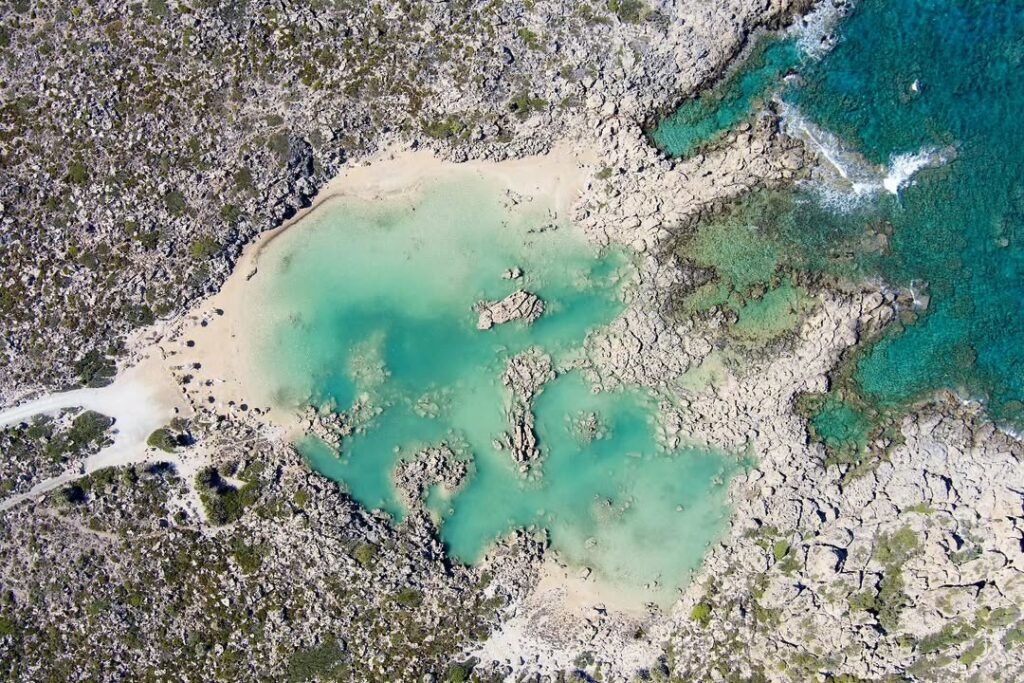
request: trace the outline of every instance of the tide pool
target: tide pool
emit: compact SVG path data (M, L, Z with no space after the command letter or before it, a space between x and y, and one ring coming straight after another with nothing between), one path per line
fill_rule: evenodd
M1024 58L1024 1L928 0L901 3L861 0L839 27L836 47L819 59L803 55L793 63L800 79L777 80L760 99L777 96L788 111L822 133L834 159L855 155L867 166L857 171L871 181L845 187L802 186L770 200L749 197L734 213L750 224L769 247L787 255L781 267L854 280L876 277L930 296L928 309L892 328L860 358L852 375L858 405L895 412L944 388L984 401L993 419L1020 427L1024 422L1024 149L1019 143L1024 84L1016 75ZM817 420L820 432L835 441L847 430L830 428L838 414L842 424L858 423L857 439L862 439L860 417L833 411ZM704 141L720 133L696 126L675 136L697 135ZM753 82L776 73L755 62L750 67ZM927 157L937 158L932 165L909 175ZM673 127L679 120L670 116L663 125Z
M546 529L552 545L568 563L592 568L598 577L645 600L669 602L726 523L725 484L739 466L735 458L707 450L662 447L655 399L630 389L596 392L573 363L581 358L587 333L612 321L622 309L623 291L635 271L627 255L616 251L598 253L544 206L513 201L496 185L468 176L432 183L417 191L380 200L336 199L275 240L262 257L256 295L268 333L257 351L279 404L288 407L329 406L356 428L337 451L310 437L298 444L313 468L337 482L362 506L385 511L398 521L406 515L391 478L397 465L427 446L445 443L468 464L469 477L456 493L431 486L424 501L439 525L441 539L455 560L477 562L494 541L516 528ZM507 450L494 446L510 428L507 414L513 399L501 379L511 356L535 347L550 355L560 372L533 401L541 459L525 478ZM480 332L473 306L480 300L498 300L518 289L534 292L545 301L546 311L532 326L516 321ZM503 272L522 268L520 279L504 279Z
M686 157L713 143L723 134L750 116L754 109L760 108L788 70L800 62L800 51L795 41L768 36L755 46L739 67L731 71L713 88L703 91L685 101L668 116L661 120L649 133L655 144L672 156Z

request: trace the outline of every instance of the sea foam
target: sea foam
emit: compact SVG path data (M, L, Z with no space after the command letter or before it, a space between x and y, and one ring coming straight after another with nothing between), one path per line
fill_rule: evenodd
M916 152L901 153L892 155L887 166L873 165L859 153L850 149L834 134L822 128L804 116L796 107L776 98L776 103L784 129L788 134L803 141L823 162L824 173L819 189L827 203L841 207L850 207L884 192L897 197L901 190L914 182L914 177L920 170L945 164L953 155L953 149L941 150L929 146Z
M940 165L946 162L945 156L936 149L924 149L916 153L907 153L895 155L891 158L886 176L882 179L882 186L889 194L898 195L900 189L912 181L914 175L920 170L930 167Z
M815 7L792 26L789 31L802 53L813 59L819 59L832 50L838 39L835 29L841 20L852 10L854 3L850 0L822 0Z

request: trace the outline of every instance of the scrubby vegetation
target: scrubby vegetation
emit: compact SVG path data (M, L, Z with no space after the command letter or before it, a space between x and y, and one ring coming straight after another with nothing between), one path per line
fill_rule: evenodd
M409 536L363 514L325 481L310 489L302 467L292 462L289 476L265 463L266 452L245 465L227 464L202 474L202 486L228 486L223 477L247 479L244 504L231 511L233 523L211 534L188 509L186 483L168 466L109 468L86 477L36 506L23 506L0 516L0 588L0 676L7 680L160 680L170 670L176 680L418 680L431 671L440 681L461 669L468 677L474 665L454 661L462 644L486 634L501 598L484 599L478 579L466 570L445 568L437 547L421 548L422 530ZM308 494L306 510L290 503L299 489ZM61 614L61 628L54 628L53 614ZM349 548L365 561L349 560Z
M97 386L112 377L112 358L128 330L182 310L223 280L246 240L294 214L347 159L372 151L384 134L505 149L516 139L550 138L554 129L518 129L531 115L580 106L575 90L580 79L619 57L607 38L613 18L638 22L647 12L639 1L568 3L466 3L318 2L285 6L264 0L243 3L169 2L19 2L0 10L0 217L6 239L0 246L0 326L7 332L0 367L3 385L84 383Z
M96 452L110 441L112 422L110 418L91 411L80 412L66 411L58 417L39 416L25 423L0 429L0 451L4 452L0 463L0 493L24 492L36 483L60 473L74 460L81 459Z

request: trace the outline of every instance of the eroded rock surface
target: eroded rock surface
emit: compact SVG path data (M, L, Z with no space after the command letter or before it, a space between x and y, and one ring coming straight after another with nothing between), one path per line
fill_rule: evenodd
M479 313L477 326L478 330L489 330L495 325L500 325L516 320L521 320L528 324L532 323L544 313L544 303L539 297L524 290L517 290L500 301L480 302L473 309Z
M467 474L466 462L458 458L448 446L443 444L437 447L428 448L419 452L411 459L400 462L394 471L394 482L400 498L407 509L416 509L422 506L424 497L431 486L442 485L448 494L454 494L459 490Z

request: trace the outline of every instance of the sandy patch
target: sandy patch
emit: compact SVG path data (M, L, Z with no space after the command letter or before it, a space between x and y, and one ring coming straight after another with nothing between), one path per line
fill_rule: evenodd
M85 388L41 397L0 413L0 426L15 424L42 414L52 414L64 409L77 407L98 412L114 419L114 435L112 444L86 459L82 465L55 477L40 482L27 493L7 498L0 502L0 510L6 509L24 500L41 495L81 476L108 467L144 462L148 459L146 440L153 431L168 424L173 418L188 416L191 412L184 397L163 365L163 356L158 349L150 349L140 362L121 373L110 386L99 388ZM168 454L161 453L163 460L174 459Z

